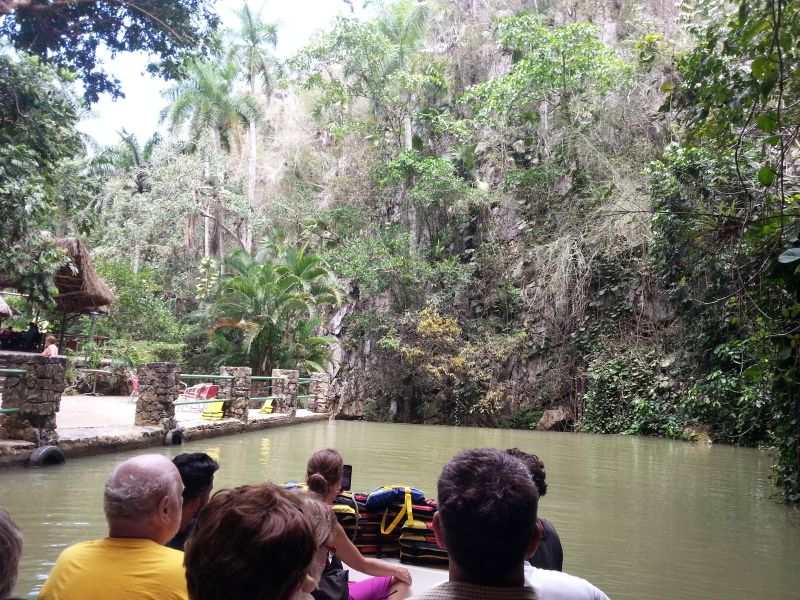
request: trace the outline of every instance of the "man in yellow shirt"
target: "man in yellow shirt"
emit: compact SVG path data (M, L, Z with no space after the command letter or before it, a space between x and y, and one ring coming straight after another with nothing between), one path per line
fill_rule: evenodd
M151 454L135 457L118 465L105 485L104 507L110 535L103 539L79 543L64 550L59 557L40 595L40 600L171 600L184 600L188 598L182 552L164 546L177 532L180 524L183 486L178 470L166 457Z

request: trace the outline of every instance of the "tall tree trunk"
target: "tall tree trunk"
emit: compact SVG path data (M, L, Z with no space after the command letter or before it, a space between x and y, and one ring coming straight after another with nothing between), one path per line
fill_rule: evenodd
M406 114L403 119L403 124L404 150L409 151L413 148L413 125L412 120L410 114Z
M138 239L135 239L134 243L133 254L132 269L133 273L138 273L140 268L140 244Z
M256 188L257 158L257 130L255 122L251 121L249 125L249 138L250 146L248 170L248 212L245 224L245 229L243 242L247 252L252 254L253 250L253 220L255 204Z
M203 220L204 230L204 258L207 258L211 256L211 242L210 219L208 215L210 214L210 206L206 205L204 212Z

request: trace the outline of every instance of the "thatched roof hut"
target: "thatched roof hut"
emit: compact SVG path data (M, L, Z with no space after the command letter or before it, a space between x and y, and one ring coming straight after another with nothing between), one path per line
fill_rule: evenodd
M71 260L56 272L54 281L59 293L53 298L59 309L65 313L85 313L101 311L116 300L111 289L97 274L92 264L88 249L79 239L66 238L56 240L56 246L62 249ZM0 287L15 287L16 282L8 281L0 273Z
M9 318L13 315L13 311L3 298L4 297L0 296L0 319L5 318Z
M55 275L54 280L59 292L54 299L59 308L66 313L77 313L92 312L109 305L115 301L115 297L109 286L99 277L92 264L88 249L79 239L68 238L56 240L56 245L63 250L71 260L71 264L64 265Z

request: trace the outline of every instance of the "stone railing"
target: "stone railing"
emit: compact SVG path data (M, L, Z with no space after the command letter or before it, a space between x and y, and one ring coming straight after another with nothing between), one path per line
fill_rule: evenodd
M2 386L2 409L18 409L0 417L0 439L6 438L31 442L41 446L57 443L56 416L60 407L61 396L65 386L64 376L67 360L63 357L46 357L29 353L0 351L0 369L22 369L25 373L0 374L4 379Z
M135 426L161 426L165 432L175 429L175 401L179 394L179 370L177 365L173 363L157 362L140 366L137 371L139 382L139 394L137 400L135 416Z
M224 384L225 393L218 396L227 400L223 406L223 413L226 418L234 418L239 420L244 423L247 423L249 418L248 414L251 384L251 375L252 371L250 367L220 367L220 374L224 376L229 376L233 378ZM221 384L220 389L224 388Z
M311 397L308 406L311 411L317 413L325 413L330 412L328 397L330 386L330 376L326 373L312 373L310 376L311 381L309 387L309 394Z
M272 376L275 378L272 383L272 395L276 397L273 403L273 413L294 413L297 407L297 394L299 374L298 370L282 369L272 369Z

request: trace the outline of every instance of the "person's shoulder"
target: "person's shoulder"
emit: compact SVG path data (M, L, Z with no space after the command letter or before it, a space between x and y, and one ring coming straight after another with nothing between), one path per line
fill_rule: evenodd
M585 579L559 571L543 569L532 567L525 567L525 574L526 583L536 589L538 600L546 600L553 598L576 600L609 600L605 593Z
M471 600L477 598L488 600L537 600L534 590L528 586L517 588L494 588L454 582L444 582L421 594L413 596L411 600Z
M78 559L84 555L92 553L102 547L103 540L90 540L79 542L65 548L60 554L58 560L69 560Z

